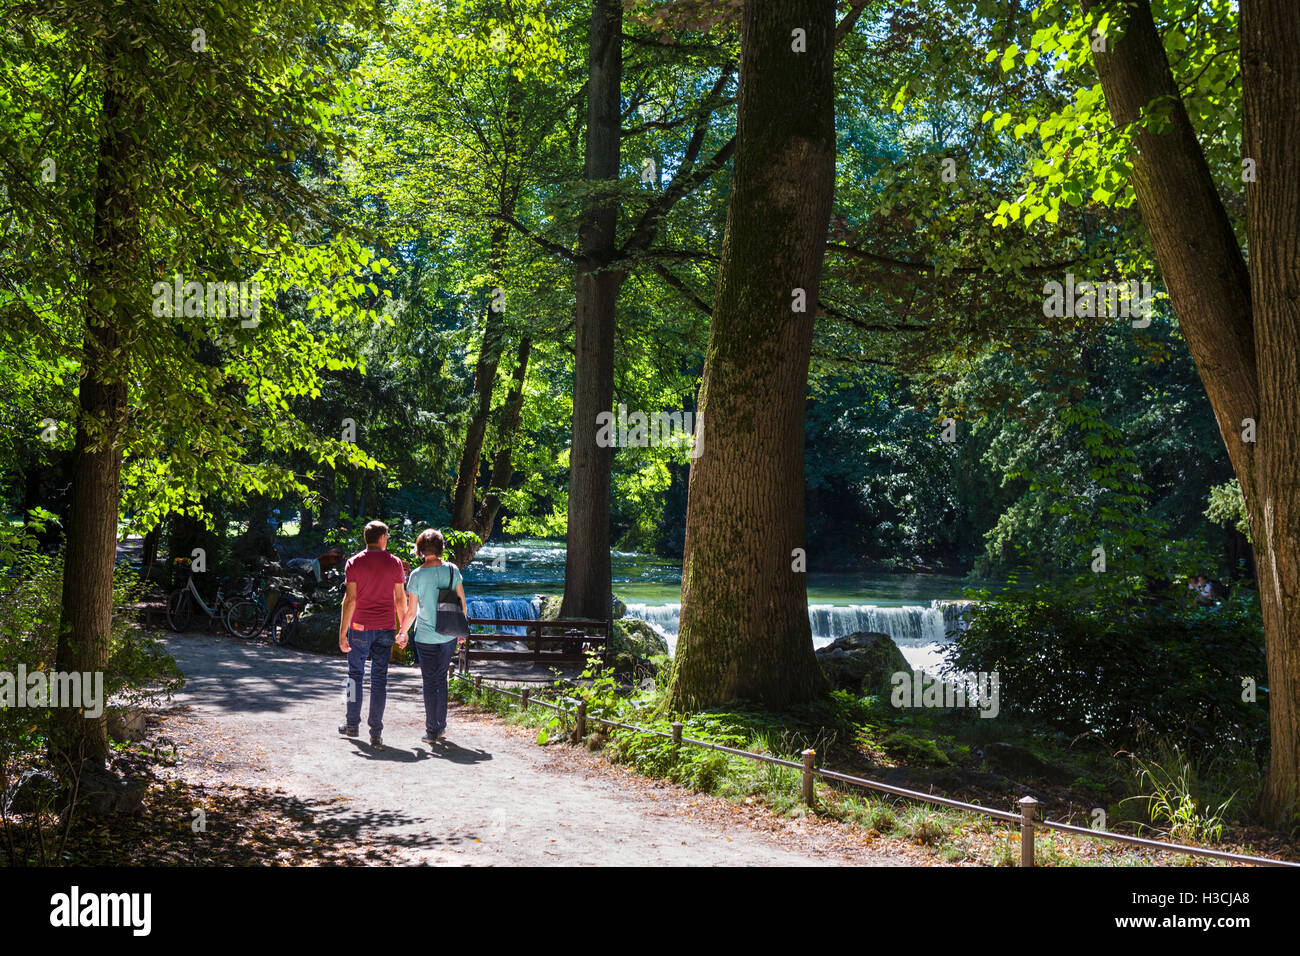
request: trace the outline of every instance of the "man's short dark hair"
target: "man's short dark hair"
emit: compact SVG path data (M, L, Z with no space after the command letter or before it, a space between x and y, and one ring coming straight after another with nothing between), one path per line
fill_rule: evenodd
M364 539L367 546L374 546L379 544L381 538L389 533L388 525L380 521L371 521L364 527Z
M431 554L435 556L442 557L445 545L445 540L442 534L434 529L426 529L417 537L416 544L417 552L422 556Z

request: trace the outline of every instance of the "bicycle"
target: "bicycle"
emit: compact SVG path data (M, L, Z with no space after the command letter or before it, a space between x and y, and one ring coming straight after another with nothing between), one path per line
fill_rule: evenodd
M225 613L224 625L231 634L246 640L256 639L264 630L269 629L271 641L278 645L286 645L292 640L306 600L282 588L275 592L273 601L268 605L263 593L259 592L256 597L245 597L230 604Z
M184 632L189 626L193 618L196 608L209 619L209 628L213 619L224 625L225 616L232 599L223 595L223 582L218 578L218 585L212 608L207 605L195 585L193 572L189 571L184 585L169 594L166 609L166 617L168 625L173 631Z

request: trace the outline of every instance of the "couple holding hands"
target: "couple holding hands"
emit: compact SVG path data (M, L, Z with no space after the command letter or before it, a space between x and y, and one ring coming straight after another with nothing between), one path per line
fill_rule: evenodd
M435 745L445 736L448 693L448 670L459 639L468 635L467 611L460 569L442 559L446 541L436 529L426 529L417 537L416 550L422 562L407 575L402 561L388 551L388 527L375 520L364 526L366 549L352 556L345 565L346 592L340 622L339 647L349 658L345 724L338 728L340 735L359 736L363 681L367 661L371 667L369 719L370 745L381 748L389 662L392 646L406 647L413 624L415 652L422 674L426 721L425 743Z

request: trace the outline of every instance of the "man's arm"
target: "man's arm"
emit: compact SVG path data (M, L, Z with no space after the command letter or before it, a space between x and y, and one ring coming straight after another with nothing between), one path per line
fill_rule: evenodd
M393 587L393 591L395 614L395 620L399 622L405 618L407 603L405 591L405 582L404 578L395 583Z
M419 605L419 596L414 593L409 593L406 600L406 610L398 630L397 641L398 646L405 647L407 642L409 629L417 616Z
M355 582L347 582L346 587L346 592L342 607L339 637L339 648L345 653L349 652L350 646L346 636L350 627L357 601L357 586Z

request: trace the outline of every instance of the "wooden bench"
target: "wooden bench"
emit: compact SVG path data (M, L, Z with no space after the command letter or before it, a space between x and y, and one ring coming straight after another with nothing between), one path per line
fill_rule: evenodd
M599 650L602 665L607 664L612 627L612 618L603 621L586 619L520 620L469 618L471 628L483 626L493 629L483 633L472 632L460 648L459 670L463 675L469 672L471 660L486 661L526 661L533 664L587 664L589 650ZM526 649L494 649L469 646L471 642L491 643L516 642L528 644ZM499 630L504 627L525 628L525 634L506 633Z

